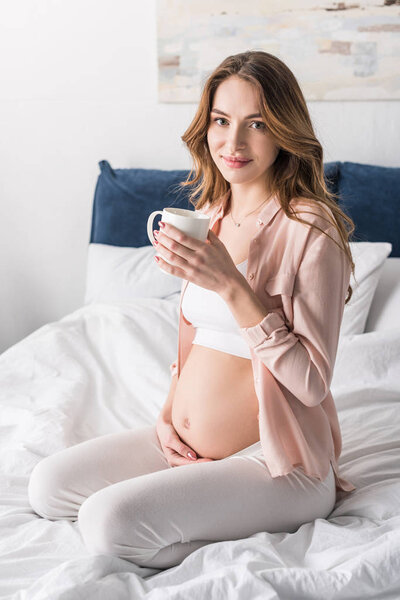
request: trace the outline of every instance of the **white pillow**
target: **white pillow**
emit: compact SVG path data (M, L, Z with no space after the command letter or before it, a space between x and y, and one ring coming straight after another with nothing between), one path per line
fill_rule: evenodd
M343 318L340 331L340 336L342 336L365 333L364 332L369 312L381 273L386 259L392 251L392 244L387 242L350 242L350 246L355 264L355 277L351 274L350 281L353 291L353 295L349 302L345 304Z
M365 329L365 332L380 331L391 331L394 329L400 329L400 257L389 257L385 261L369 313Z
M157 250L151 245L136 248L112 246L104 244L90 243L88 249L86 280L86 287L84 303L89 304L99 302L107 304L122 302L128 302L137 297L146 298L164 298L181 291L182 279L165 272L159 267L154 259Z
M156 249L151 245L135 248L91 243L88 248L85 304L98 302L107 303L129 302L136 297L166 298L181 291L182 280L162 270L155 261ZM392 244L384 242L350 242L355 267L356 283L352 273L350 280L353 290L353 295L349 303L345 304L340 336L363 333L380 275L387 257L392 249Z

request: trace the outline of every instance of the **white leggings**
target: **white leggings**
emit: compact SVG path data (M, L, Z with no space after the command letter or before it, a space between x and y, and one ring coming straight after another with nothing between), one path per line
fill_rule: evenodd
M163 569L175 566L191 553L204 545L219 541L241 539L259 532L295 532L303 523L326 517L332 512L336 499L335 481L332 466L325 481L306 476L300 466L287 475L272 478L263 458L260 442L225 458L211 462L196 463L174 467L169 465L163 452L154 425L100 436L64 449L41 460L34 468L30 478L28 491L30 504L37 514L50 520L63 519L78 521L80 533L87 548L91 553L119 556L140 566Z

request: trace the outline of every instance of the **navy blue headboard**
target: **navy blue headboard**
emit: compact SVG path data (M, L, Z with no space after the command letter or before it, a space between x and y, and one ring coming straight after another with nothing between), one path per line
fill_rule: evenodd
M166 170L137 168L127 169L113 169L105 159L99 162L100 172L96 186L93 206L90 242L129 247L138 247L150 245L146 230L148 215L155 210L161 210L166 206L173 206L194 210L188 199L189 195L188 190L179 188L179 182L186 180L189 170ZM390 256L400 256L400 168L391 168L348 162L332 162L324 164L326 182L331 189L340 195L339 205L355 222L356 228L351 241L380 241L392 243L393 248ZM156 226L160 217L157 217L153 224Z

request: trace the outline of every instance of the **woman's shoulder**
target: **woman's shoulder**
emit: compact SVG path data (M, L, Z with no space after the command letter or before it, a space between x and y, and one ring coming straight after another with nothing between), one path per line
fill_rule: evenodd
M220 208L226 204L228 197L230 193L230 189L221 194L216 196L212 200L208 199L205 199L204 203L200 208L195 207L196 211L207 215L216 213Z
M289 226L290 232L287 237L292 237L294 241L302 240L304 248L315 243L326 247L333 248L337 245L343 249L343 243L335 217L333 212L327 204L307 198L296 198L293 203L293 207L295 214L303 220L300 222L295 219L286 218L291 222Z
M333 213L330 207L324 202L305 197L296 197L291 200L290 205L294 213L307 223L313 226L316 226L325 231L335 226L336 221ZM304 226L305 224L298 222L299 224Z

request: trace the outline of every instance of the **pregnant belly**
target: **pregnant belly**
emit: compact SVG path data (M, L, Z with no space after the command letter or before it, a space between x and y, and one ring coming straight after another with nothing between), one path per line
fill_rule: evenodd
M259 440L258 401L254 388L252 366L251 360L226 353L193 343L177 383L172 406L172 423L181 439L195 451L199 457L221 459L253 444Z

